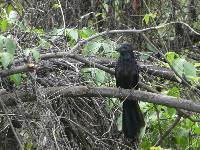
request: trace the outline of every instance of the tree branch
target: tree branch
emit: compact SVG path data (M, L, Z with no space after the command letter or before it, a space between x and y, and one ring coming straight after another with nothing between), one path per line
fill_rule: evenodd
M57 96L76 97L100 97L98 96L105 97L113 97L126 99L129 96L131 99L146 102L162 105L170 107L182 109L186 110L200 113L200 104L192 102L191 100L183 99L170 96L166 96L161 94L157 94L149 92L144 91L132 90L132 93L130 90L107 87L96 87L76 86L69 87L65 86L60 86L62 87L57 87L41 88L40 91L41 93L49 98L54 98ZM7 94L1 96L2 99L7 106L14 105L16 105L14 103L15 95L11 94ZM26 93L28 94L17 92L20 98L25 102L30 101L34 101L36 100L36 96L32 94Z
M66 56L73 59L74 59L85 64L89 66L95 67L111 74L114 74L114 70L110 69L110 68L100 64L101 63L113 64L109 66L114 68L116 60L112 60L114 61L107 59L88 59L88 58L81 55L75 54L70 54ZM178 82L173 72L168 69L164 69L162 68L158 69L150 67L142 63L138 63L138 65L140 69L141 70L155 76L158 76L169 80ZM5 77L14 74L22 72L34 71L26 65L22 65L24 66L19 66L14 68L0 71L0 77ZM63 54L64 56L66 52L62 52L60 53L49 53L41 55L41 59L48 60L46 59L55 58L63 58Z

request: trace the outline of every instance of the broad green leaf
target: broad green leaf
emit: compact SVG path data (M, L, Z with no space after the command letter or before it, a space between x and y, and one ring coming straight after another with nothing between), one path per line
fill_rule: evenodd
M174 61L176 55L178 55L174 52L168 52L167 54L166 52L166 57L170 64L172 64L173 60Z
M177 144L179 144L181 147L181 149L186 149L187 145L188 145L188 141L187 137L188 137L189 134L187 134L187 136L181 136L179 131L179 134L176 136L175 137ZM184 130L184 129L183 128L183 130Z
M149 24L150 17L149 14L146 14L143 19L147 25L148 24Z
M41 56L40 55L39 51L37 49L33 49L32 51L33 55L34 58L37 63L39 62Z
M5 37L1 35L0 36L0 52L3 52L3 48L4 42Z
M99 69L95 69L95 83L98 85L100 85L104 82L105 78L105 72Z
M167 111L168 115L172 117L172 116L176 115L176 109L167 107Z
M194 133L198 134L199 136L200 134L200 126L196 125L194 128Z
M6 47L6 51L11 54L14 55L16 49L16 45L14 40L13 39L8 37L7 39L6 37L6 43L5 41Z
M82 55L87 55L96 54L101 46L101 43L95 42L91 42L89 43L85 46L85 47L82 52L84 54Z
M7 68L8 66L8 65L12 63L14 58L15 57L11 54L7 52L3 52L2 54L1 52L1 62L5 70Z
M111 45L111 44L104 42L102 42L101 45L103 47L105 55L106 53L110 53L114 50L113 47Z
M79 36L80 34L81 38L86 39L90 37L91 35L95 34L95 31L91 30L93 29L87 28L84 27L82 30L79 30Z
M56 39L60 38L60 36L64 35L64 34L65 29L64 28L58 29L54 28L56 29L52 29L54 30L50 32L51 40L53 43Z
M17 87L19 86L22 80L22 76L20 72L19 74L16 74L9 76L10 80L14 82Z
M4 32L8 31L7 30L8 23L7 19L5 19L1 21L1 30Z
M176 87L174 87L170 89L167 94L169 96L171 96L179 98L180 96L180 89Z
M188 129L192 129L190 128L194 125L194 121L193 123L190 119L186 119L185 122L185 128Z
M190 62L185 62L184 65L184 73L186 77L188 76L192 76L196 77L197 75L197 71L193 64L189 63Z
M76 29L67 29L67 33L69 36L71 38L77 42L78 40L78 30Z
M184 73L184 67L185 59L179 58L175 59L172 63L172 65L177 73L182 77Z

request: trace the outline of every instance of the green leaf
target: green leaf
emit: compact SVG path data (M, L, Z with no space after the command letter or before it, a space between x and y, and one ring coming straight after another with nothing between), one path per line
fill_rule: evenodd
M95 83L98 85L100 85L104 82L105 78L105 72L99 69L95 69Z
M180 89L176 87L174 87L170 89L167 94L169 96L173 96L179 98L180 96Z
M16 45L14 40L9 37L7 38L6 39L6 43L5 41L6 47L7 52L13 55L14 55L16 49Z
M1 52L1 62L5 70L7 68L10 63L11 65L11 61L12 63L14 59L14 56L11 54L7 52L3 52L2 54Z
M0 36L0 52L3 52L3 48L4 42L5 37L1 35Z
M85 46L85 47L82 52L84 54L82 55L87 55L96 54L101 46L101 43L97 42L91 42L89 43Z
M170 64L172 65L172 63L176 57L174 57L178 55L174 52L168 52L167 54L166 52L166 57Z
M25 50L25 56L30 56L28 55L33 54L33 57L38 64L39 61L41 56L40 55L39 51L35 48L31 49L29 48Z
M19 86L22 80L22 76L20 72L19 74L16 74L9 76L10 80L14 82L17 87Z
M190 62L185 62L184 65L184 73L186 77L189 76L197 77L197 71L193 64L189 63Z
M7 8L7 12L9 15L12 10L13 12L13 8L12 4L9 4Z
M186 149L188 142L188 141L187 137L178 135L174 138L176 138L177 145L178 143L181 147L181 149Z
M77 42L78 40L78 30L76 29L67 29L67 33L69 36L71 38Z
M101 45L103 47L105 55L106 54L113 52L114 50L113 46L109 43L105 42L102 42Z
M8 23L7 19L3 19L5 20L1 21L1 30L4 32L8 31L7 30Z
M31 149L33 145L31 142L27 142L29 143L26 143L26 150L31 150Z
M95 34L95 30L94 32L92 29L84 27L82 30L79 30L79 36L80 34L81 38L86 39L90 37L91 35Z
M199 136L200 134L200 126L197 126L197 124L194 128L194 133L198 134Z
M167 111L168 115L172 117L172 116L176 115L176 109L167 107Z
M51 39L50 39L53 43L56 39L60 38L60 35L61 37L64 33L65 29L64 28L58 29L54 28L56 29L52 29L54 30L50 32Z
M37 63L38 63L41 57L39 51L37 49L33 49L32 51L33 55L34 58Z
M145 14L144 18L143 19L147 25L148 23L149 25L149 21L150 19L154 20L155 19L157 14L155 13L148 13L150 14Z
M177 73L182 77L184 73L184 67L185 59L179 58L175 59L172 63L172 65Z
M60 5L56 3L55 5L54 3L52 8L55 9L61 8L61 5Z

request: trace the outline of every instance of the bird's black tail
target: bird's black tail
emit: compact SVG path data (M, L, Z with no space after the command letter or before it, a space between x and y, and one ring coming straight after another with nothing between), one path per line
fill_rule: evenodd
M144 127L145 124L142 112L141 111L139 105L137 101L134 101L130 99L126 99L123 103L123 111L122 122L122 126L125 137L130 138L138 138L141 128Z

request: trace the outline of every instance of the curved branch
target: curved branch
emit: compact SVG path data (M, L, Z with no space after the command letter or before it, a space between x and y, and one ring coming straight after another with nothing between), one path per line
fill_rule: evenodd
M105 59L90 59L81 55L75 54L70 54L66 56L69 58L71 58L83 63L89 66L95 67L104 71L111 74L114 74L114 70L109 68L110 67L114 67L115 65L115 60ZM141 71L143 71L154 76L158 76L172 81L178 82L173 72L168 69L161 68L159 69L153 68L141 63L138 63L138 65ZM22 66L20 66L10 69L0 71L0 77L3 77L11 75L16 73L32 71L33 70L26 65ZM58 53L49 53L41 55L41 59L46 60L52 58L63 58L64 55L65 57L66 52L62 52ZM104 66L106 64L112 64L108 67ZM102 62L104 65L101 65ZM39 66L38 67L39 69Z
M101 96L102 97L112 97L121 98L125 99L125 98L129 97L134 100L138 100L140 101L152 103L166 106L176 108L182 109L186 110L200 113L200 104L192 102L191 100L183 99L170 96L166 96L161 94L157 94L149 92L143 91L134 90L131 91L126 89L122 89L107 87L96 87L76 86L69 87L65 86L60 86L62 87L56 87L42 88L39 90L41 93L49 98L54 98L57 96L76 97L97 97ZM2 95L1 97L5 104L9 106L12 105L16 105L13 103L16 95L10 94L5 94L7 95ZM28 101L32 101L36 100L36 96L32 94L32 95L28 93L26 94L18 92L19 97L25 102Z

